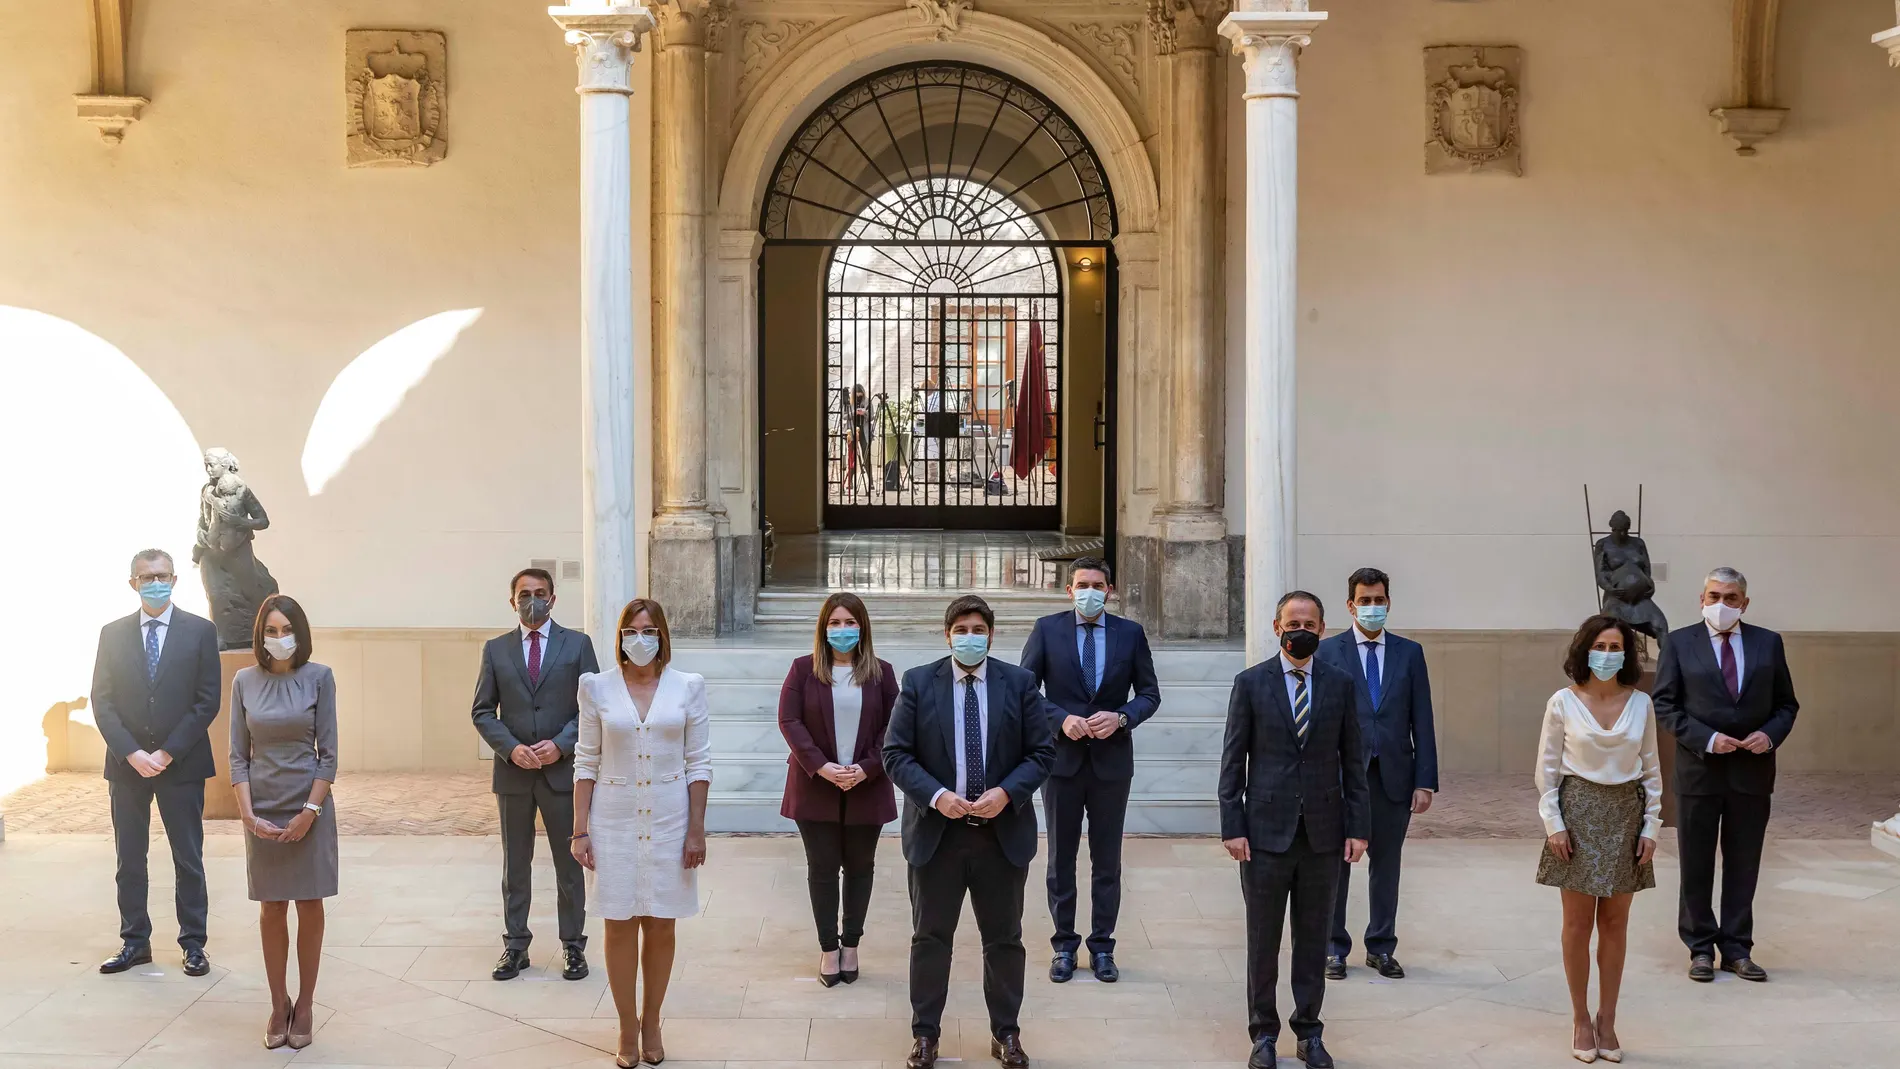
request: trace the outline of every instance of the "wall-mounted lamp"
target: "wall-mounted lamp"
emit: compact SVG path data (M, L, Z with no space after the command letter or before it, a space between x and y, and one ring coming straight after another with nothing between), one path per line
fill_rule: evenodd
M1086 273L1091 271L1095 268L1095 264L1091 257L1083 256L1077 262L1077 266L1079 270Z

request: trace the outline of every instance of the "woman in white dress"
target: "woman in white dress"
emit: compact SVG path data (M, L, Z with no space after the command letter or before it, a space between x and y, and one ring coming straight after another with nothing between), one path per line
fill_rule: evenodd
M668 669L671 648L664 610L655 600L635 599L620 613L616 671L581 675L579 733L574 756L574 827L570 850L586 870L590 911L604 919L608 978L619 1018L618 1066L662 1063L661 1012L675 955L675 919L698 914L696 871L706 858L705 811L711 778L709 714L703 676ZM636 1004L636 978L644 971L644 998Z

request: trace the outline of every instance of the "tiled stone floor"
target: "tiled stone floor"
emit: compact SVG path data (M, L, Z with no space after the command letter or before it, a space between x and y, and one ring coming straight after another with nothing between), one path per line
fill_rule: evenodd
M258 1037L265 1017L254 908L245 898L241 841L232 834L208 839L214 972L197 981L181 975L175 948L161 944L156 964L113 978L93 971L115 943L111 847L104 835L15 834L0 849L0 1069L235 1069L363 1065L508 1069L607 1068L614 1029L597 953L593 978L568 984L544 969L507 984L485 979L498 947L498 846L492 836L344 836L343 895L332 901L315 1045L300 1053L263 1051ZM1676 872L1670 843L1658 863L1659 889L1638 896L1620 1031L1631 1066L1890 1066L1900 1045L1900 865L1859 841L1781 841L1770 845L1758 906L1758 958L1774 973L1771 984L1690 984L1673 927ZM1379 982L1361 967L1327 992L1328 1042L1342 1066L1510 1069L1571 1066L1557 937L1558 896L1533 884L1535 839L1424 840L1408 848L1400 952L1411 978ZM827 991L818 987L800 847L788 838L715 838L701 886L704 915L681 924L681 948L665 1026L669 1067L755 1069L807 1065L852 1069L899 1066L908 1042L904 964L908 911L896 841L884 840L860 983ZM1052 985L1040 976L1049 928L1034 870L1026 926L1031 962L1023 1040L1037 1067L1238 1066L1245 1057L1240 902L1233 869L1210 840L1139 839L1128 842L1120 985ZM985 1065L976 932L967 915L959 939L945 1055ZM536 951L545 956L553 941L551 871L544 861L537 869ZM169 926L169 871L155 863L152 896L161 933Z

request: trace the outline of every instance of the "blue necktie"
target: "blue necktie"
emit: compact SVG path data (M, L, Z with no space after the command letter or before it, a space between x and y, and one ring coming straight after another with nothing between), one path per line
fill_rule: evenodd
M1378 643L1366 640L1365 674L1372 707L1376 714L1381 699L1382 686ZM1368 732L1366 739L1370 756L1378 757L1376 733Z
M1093 621L1083 623L1084 632L1082 662L1082 672L1091 697L1099 690L1098 668L1095 639L1095 630L1098 625Z
M969 674L964 677L967 685L963 711L965 746L966 777L965 798L974 801L984 793L985 787L984 757L979 703L976 690L979 681L976 675Z
M146 621L146 633L145 648L148 682L155 682L160 655L160 647L157 636L157 632L160 622L155 619Z

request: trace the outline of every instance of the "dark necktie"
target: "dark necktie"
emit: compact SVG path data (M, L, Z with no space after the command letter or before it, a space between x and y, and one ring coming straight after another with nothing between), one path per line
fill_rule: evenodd
M542 663L541 644L541 636L539 630L529 632L529 651L527 661L528 677L531 688L538 686Z
M1739 675L1733 648L1734 633L1730 631L1721 633L1723 643L1719 660L1721 673L1729 694L1732 700L1739 700Z
M1293 708L1295 727L1299 742L1303 746L1307 738L1310 722L1310 704L1305 671L1296 669L1291 671L1296 683Z
M1091 698L1099 688L1098 669L1095 639L1095 632L1098 625L1095 621L1088 621L1083 624L1084 633L1082 659L1082 669L1085 685Z
M963 706L964 741L966 774L965 798L973 801L979 798L985 790L984 758L980 709L976 688L979 681L975 674L965 674L966 694Z
M1380 704L1382 692L1381 668L1379 660L1379 646L1377 642L1368 640L1363 643L1366 650L1364 670L1372 708L1376 711ZM1368 733L1367 738L1369 754L1373 757L1378 757L1376 738L1376 733Z
M160 646L158 640L158 629L161 625L160 621L153 619L146 621L145 655L148 681L155 681L160 655Z

